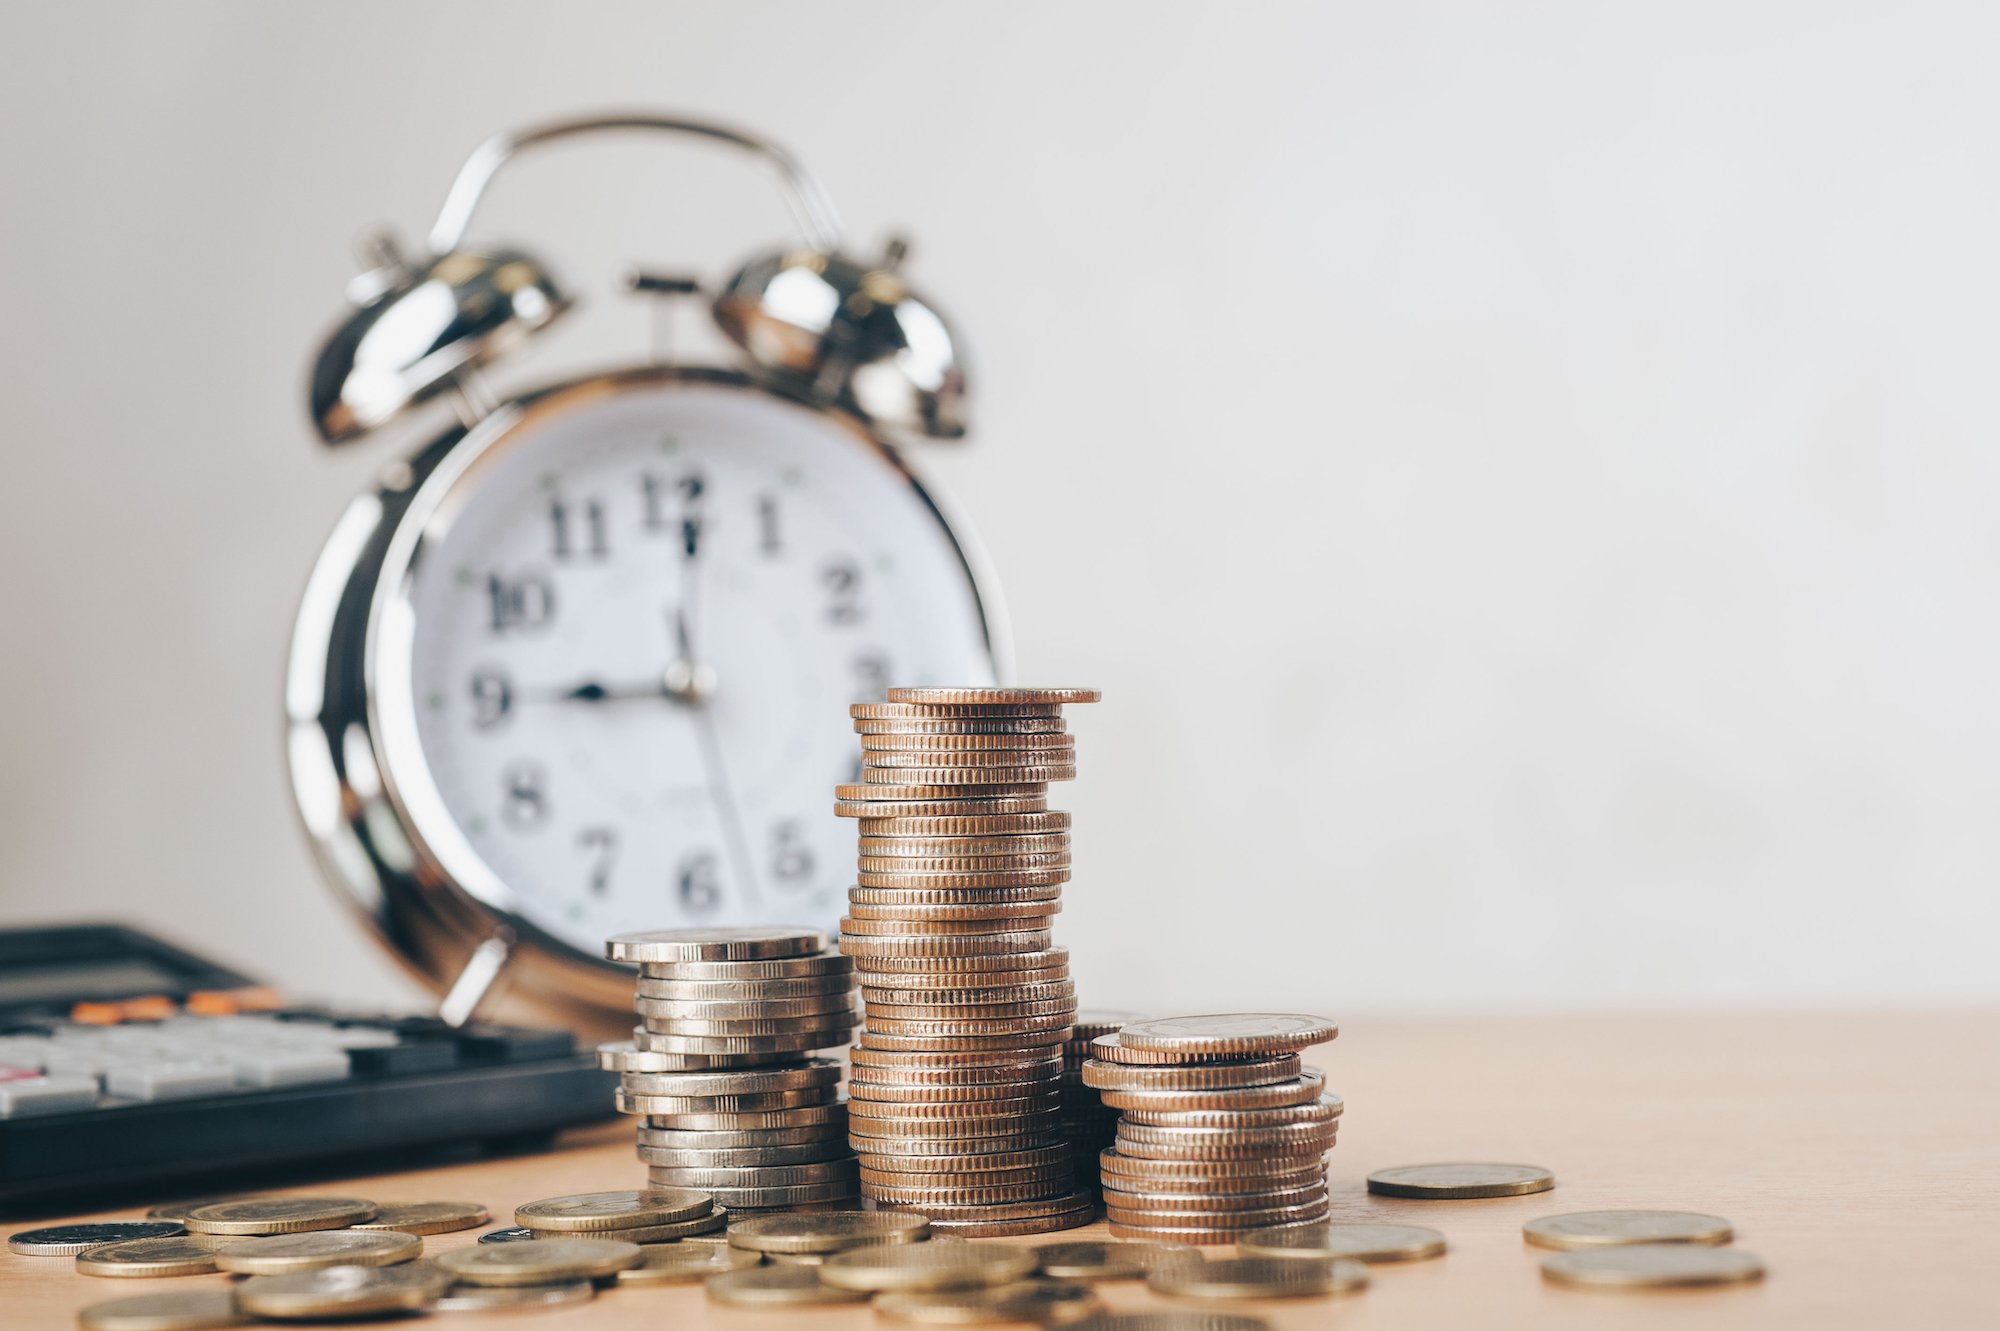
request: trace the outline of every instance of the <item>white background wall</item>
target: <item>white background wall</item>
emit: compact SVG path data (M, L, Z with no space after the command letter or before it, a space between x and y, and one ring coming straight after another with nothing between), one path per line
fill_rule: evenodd
M373 219L420 231L462 155L489 131L551 113L629 105L686 109L758 126L793 146L830 184L859 239L910 227L916 276L970 333L980 402L975 443L921 459L972 514L1004 576L1027 680L1101 683L1108 701L1083 715L1077 875L1060 928L1093 1005L1429 1009L1913 1003L1998 996L2000 463L1993 384L2000 351L2000 24L1987 6L1783 4L1277 5L10 4L0 17L0 557L5 561L0 921L126 916L307 991L364 999L401 984L320 886L293 825L279 740L279 678L295 594L348 494L425 427L338 457L313 447L302 410L305 359L338 308L353 239ZM544 251L594 306L532 356L528 378L641 353L647 315L611 289L629 257L719 272L778 235L763 186L726 159L617 143L543 161L508 179L481 226Z

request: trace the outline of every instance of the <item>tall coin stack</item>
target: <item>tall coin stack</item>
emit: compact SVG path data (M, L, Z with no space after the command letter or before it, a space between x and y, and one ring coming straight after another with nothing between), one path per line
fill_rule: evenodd
M1141 1019L1137 1013L1085 1010L1078 1013L1063 1049L1062 1101L1061 1120L1079 1188L1094 1194L1099 1191L1100 1153L1113 1145L1120 1111L1103 1103L1100 1092L1085 1083L1081 1072L1097 1038L1117 1033L1126 1023Z
M1250 1230L1323 1219L1330 1213L1325 1154L1334 1143L1342 1101L1324 1092L1324 1074L1301 1063L1301 1050L1335 1037L1338 1028L1323 1018L1297 1014L1246 1013L1152 1019L1128 1023L1117 1033L1096 1038L1082 1076L1120 1116L1114 1146L1101 1154L1101 1182L1110 1231L1115 1237L1211 1244L1229 1243Z
M631 1042L600 1047L600 1065L621 1072L617 1109L642 1117L637 1149L654 1187L697 1189L732 1211L851 1203L858 1193L857 1165L846 1143L847 1106L840 1094L841 1063L812 1054L847 1044L855 1021L852 961L827 947L819 931L788 926L634 932L609 939L606 956L639 966L636 1007L641 1021Z
M1062 1051L1076 1011L1066 949L1052 943L1051 926L1069 870L1069 815L1047 810L1047 783L1074 778L1075 748L1061 714L1064 704L1097 701L1090 689L902 688L888 690L886 702L852 707L863 753L863 784L837 787L837 813L860 819L858 874L839 943L860 973L865 1020L851 1055L849 1133L859 1158L862 1194L875 1208L920 1210L938 1231L970 1236L1040 1233L1082 1225L1094 1217L1093 1198L1076 1189L1061 1120Z

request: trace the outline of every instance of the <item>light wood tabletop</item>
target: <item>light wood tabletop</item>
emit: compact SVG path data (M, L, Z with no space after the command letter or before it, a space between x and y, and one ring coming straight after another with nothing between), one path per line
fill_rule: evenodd
M1599 1327L1952 1329L2000 1327L2000 1014L1942 1014L1349 1021L1340 1039L1311 1055L1347 1102L1338 1146L1331 1157L1336 1219L1408 1221L1443 1230L1451 1250L1435 1260L1374 1267L1368 1290L1329 1299L1228 1305L1284 1328L1341 1326L1342 1331ZM1651 1207L1714 1212L1735 1222L1739 1246L1763 1256L1771 1273L1762 1285L1669 1293L1588 1292L1545 1284L1537 1271L1543 1252L1522 1244L1522 1221L1566 1210ZM554 1194L639 1185L630 1127L622 1123L577 1134L551 1153L339 1181L339 1191L384 1201L437 1199L482 1201L503 1224L516 1203ZM886 1324L864 1307L754 1313L708 1304L698 1286L609 1289L591 1302L542 1313L443 1316L440 1326L647 1328L852 1331ZM227 1279L113 1280L75 1275L69 1260L0 1254L0 1325L24 1330L73 1326L76 1310L92 1301ZM1531 1162L1555 1170L1553 1193L1489 1201L1420 1202L1370 1197L1363 1176L1389 1165L1456 1159ZM1114 1310L1170 1306L1131 1282L1099 1286ZM432 1253L473 1241L471 1232L426 1239ZM144 1207L46 1220L133 1217ZM1102 1225L1055 1237L1102 1235Z

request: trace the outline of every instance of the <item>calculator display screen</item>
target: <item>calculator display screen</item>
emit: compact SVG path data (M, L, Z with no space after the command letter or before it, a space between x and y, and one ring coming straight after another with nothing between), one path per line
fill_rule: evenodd
M14 961L0 966L0 1007L134 996L152 993L179 994L185 985L185 976L142 958L129 957L25 964Z

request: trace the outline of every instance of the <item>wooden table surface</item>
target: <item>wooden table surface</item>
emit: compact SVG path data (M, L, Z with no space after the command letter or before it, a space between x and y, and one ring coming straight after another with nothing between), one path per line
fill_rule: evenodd
M1356 1022L1312 1056L1347 1102L1338 1146L1331 1157L1336 1219L1411 1221L1442 1229L1452 1248L1438 1260L1375 1267L1369 1290L1332 1299L1229 1305L1285 1328L1341 1326L1342 1331L1599 1327L1951 1329L2000 1327L2000 1013L1893 1015L1627 1017ZM1573 1290L1544 1284L1519 1225L1538 1214L1611 1207L1692 1209L1726 1216L1771 1270L1761 1286L1640 1294ZM341 1181L338 1190L382 1200L476 1200L504 1219L516 1203L560 1193L635 1186L644 1178L623 1123L577 1134L554 1153ZM756 1313L707 1304L698 1286L608 1290L590 1303L542 1313L444 1316L449 1327L570 1327L852 1331L885 1324L863 1307ZM0 1254L0 1325L24 1330L69 1327L81 1305L129 1294L227 1279L112 1280L75 1275L69 1260ZM1425 1202L1370 1198L1361 1183L1366 1172L1391 1165L1453 1159L1527 1161L1556 1171L1554 1193L1490 1201ZM1114 1309L1165 1306L1135 1283L1100 1286ZM426 1240L431 1252L473 1241L469 1232ZM134 1217L144 1207L65 1218Z

